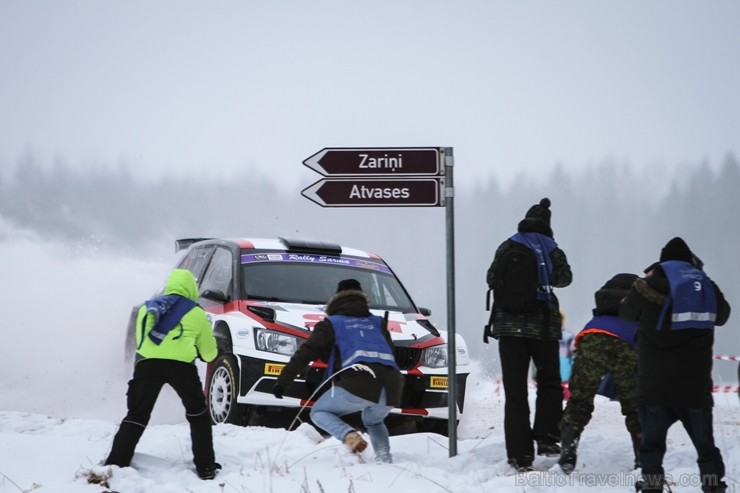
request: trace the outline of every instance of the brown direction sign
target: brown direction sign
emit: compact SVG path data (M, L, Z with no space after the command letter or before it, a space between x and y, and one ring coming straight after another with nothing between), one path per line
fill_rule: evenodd
M357 207L380 206L440 206L440 186L441 180L432 178L410 179L402 179L394 178L385 180L381 179L322 179L302 191L302 195L323 207Z
M444 152L442 148L428 147L401 147L397 148L325 148L303 161L303 164L324 176L365 176L388 177L417 176L435 176L440 174L442 160Z

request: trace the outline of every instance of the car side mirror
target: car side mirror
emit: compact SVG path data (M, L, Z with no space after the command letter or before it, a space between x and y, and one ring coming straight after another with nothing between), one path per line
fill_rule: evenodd
M220 290L216 290L206 289L200 295L200 297L213 301L220 303L227 303L230 301L230 297Z
M425 316L427 317L431 316L432 312L431 309L424 307L418 307L420 313Z

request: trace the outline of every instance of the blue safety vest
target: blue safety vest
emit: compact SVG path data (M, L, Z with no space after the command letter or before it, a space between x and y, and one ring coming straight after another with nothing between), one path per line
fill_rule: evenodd
M381 323L381 317L372 315L368 317L355 317L339 315L328 316L334 330L336 345L338 347L341 360L341 367L346 368L356 363L378 363L398 369L394 355L382 332ZM333 371L333 365L329 365L329 372Z
M607 333L625 341L633 348L637 347L635 338L637 327L637 322L628 321L613 315L600 315L593 318L586 324L577 338L579 341L581 333Z
M713 283L703 271L684 261L667 261L660 264L669 282L670 288L670 293L667 297L657 324L657 329L660 330L666 317L670 312L671 330L692 329L714 329L716 320L717 304Z

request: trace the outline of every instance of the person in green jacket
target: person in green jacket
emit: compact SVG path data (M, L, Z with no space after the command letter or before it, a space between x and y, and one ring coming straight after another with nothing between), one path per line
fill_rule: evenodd
M208 363L217 357L217 347L210 323L203 309L195 303L199 295L196 280L189 270L175 268L170 275L163 294L145 302L139 310L136 325L136 339L137 349L133 377L128 384L127 401L128 413L122 421L113 441L112 448L104 464L128 468L133 457L135 448L147 425L160 391L164 384L169 384L176 392L182 401L190 427L193 456L197 474L202 479L213 479L221 466L215 462L211 423L200 380L194 361L198 357Z

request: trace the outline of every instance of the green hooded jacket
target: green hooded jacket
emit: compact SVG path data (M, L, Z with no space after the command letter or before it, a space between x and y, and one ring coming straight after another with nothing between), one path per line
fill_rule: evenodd
M145 329L142 334L141 326L146 312L146 305L142 305L138 312L136 338L137 348L137 362L143 359L159 359L174 360L189 363L193 362L198 355L208 363L217 357L217 347L215 339L212 333L211 325L203 309L199 306L194 307L181 318L179 326L169 332L160 345L155 344L148 336L155 323L154 317L147 317ZM193 275L188 269L174 269L170 275L164 291L165 295L174 294L181 295L195 301L199 296L197 284Z

